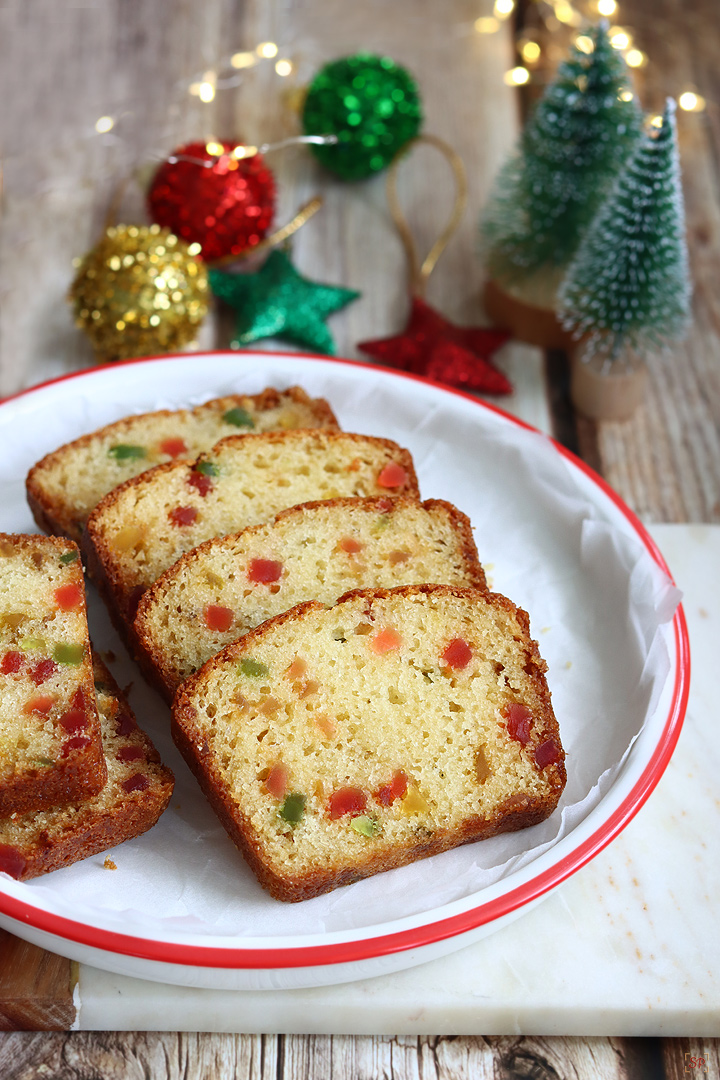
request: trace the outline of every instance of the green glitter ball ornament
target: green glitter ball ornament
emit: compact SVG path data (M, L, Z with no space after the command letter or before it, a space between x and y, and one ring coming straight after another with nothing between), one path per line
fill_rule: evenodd
M389 58L361 53L326 64L318 73L308 89L303 111L303 126L305 134L318 135L336 134L338 141L333 145L312 145L311 149L324 166L345 180L362 180L385 169L403 146L418 134L422 121L422 110L416 84L407 71Z

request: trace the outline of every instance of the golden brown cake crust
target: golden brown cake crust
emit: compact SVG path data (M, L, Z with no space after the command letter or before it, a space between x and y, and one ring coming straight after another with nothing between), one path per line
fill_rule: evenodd
M156 823L171 798L175 781L172 772L161 763L159 755L148 736L138 728L125 698L111 674L96 655L93 659L94 676L104 705L103 734L106 754L127 753L142 753L142 761L136 764L132 760L122 767L113 762L107 789L80 805L49 810L40 820L36 814L15 816L14 820L0 819L0 868L19 880L27 880L82 860L144 833ZM125 791L121 784L135 776L145 777L146 786Z
M26 553L35 565L40 578L39 587L46 587L44 565L69 560L62 570L62 586L77 589L78 602L73 609L77 636L73 642L84 650L81 661L72 665L73 677L66 699L62 683L54 685L62 675L62 664L55 663L46 653L47 643L38 641L35 652L24 652L30 646L19 639L13 642L3 629L2 657L12 652L22 657L18 672L5 675L6 688L0 711L15 720L21 699L25 707L48 693L49 682L31 676L31 671L41 660L55 668L45 677L53 683L51 710L41 714L32 709L24 720L25 736L30 739L54 718L55 754L73 734L86 744L73 747L66 755L6 774L0 782L0 816L35 811L93 796L102 788L107 776L98 715L93 687L92 663L85 610L83 573L77 546L70 540L33 534L0 534L0 557L11 560L19 553ZM77 708L85 715L82 728L64 729L60 710ZM52 619L54 600L52 595L53 585L61 586L61 579L57 578L46 585L51 595L42 599L47 602L45 613ZM75 706L71 700L76 693L82 696ZM0 618L4 625L9 616L3 611ZM15 607L22 606L19 593L15 599ZM4 734L2 720L0 716L0 734Z
M554 760L541 768L542 782L538 791L515 790L484 816L469 815L454 829L433 828L426 836L374 853L371 847L349 866L346 858L326 858L323 864L297 874L278 872L264 850L263 839L227 788L218 760L199 722L195 701L207 678L213 673L252 653L274 630L300 628L309 614L329 610L315 602L304 603L266 622L211 659L180 687L173 709L172 731L174 740L227 831L263 885L275 898L292 902L309 898L351 882L468 843L535 825L549 816L556 808L566 780L564 755L544 673L546 666L529 634L529 617L502 595L440 585L419 585L386 590L354 590L338 600L331 612L341 617L343 605L361 601L369 611L379 599L455 597L469 603L487 605L507 614L517 627L519 647L528 684L531 688L533 739L530 751L552 739L556 752Z
M313 417L313 426L324 429L339 429L337 419L328 402L322 398L313 399L298 385L283 391L270 387L255 395L233 394L214 399L192 409L161 410L125 417L63 445L46 455L32 467L26 479L26 494L28 503L37 525L45 532L56 535L66 535L80 543L86 517L69 502L50 490L47 479L70 455L92 448L106 438L113 437L121 441L124 435L131 434L143 423L150 425L166 419L201 416L209 412L242 408L250 402L254 411L261 414L279 408L285 403L291 403L308 410Z
M270 523L273 528L300 521L317 509L340 515L348 511L361 510L369 515L374 513L391 516L405 509L424 511L429 516L440 513L446 515L451 536L456 546L459 564L457 576L432 578L436 581L457 581L464 586L483 590L487 588L485 573L479 560L469 518L456 507L445 500L430 499L423 502L402 495L392 499L386 497L342 498L302 503L279 512ZM191 550L161 576L141 598L133 629L133 644L136 651L136 658L149 682L151 682L171 705L179 682L160 642L153 637L147 616L153 604L162 602L166 588L173 582L183 567L200 566L208 555L243 539L251 542L253 537L267 532L267 525L257 525L223 538L213 538ZM375 585L369 574L365 574L364 587ZM406 575L403 583L414 579ZM235 629L234 639L242 635ZM449 573L449 558L444 573ZM294 601L284 607L296 606Z

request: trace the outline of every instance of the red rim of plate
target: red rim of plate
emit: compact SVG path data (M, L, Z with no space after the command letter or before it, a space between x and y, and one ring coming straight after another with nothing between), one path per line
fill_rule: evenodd
M18 922L85 947L159 963L223 969L273 969L311 967L363 961L423 947L476 929L490 922L510 914L547 893L589 862L626 827L653 791L668 764L680 734L688 700L690 680L690 658L687 626L682 606L678 605L673 620L676 660L675 679L668 714L661 736L643 771L622 803L583 843L546 870L507 893L461 913L417 927L359 940L319 945L251 949L231 947L213 947L149 940L93 927L36 908L24 901L0 895L0 911ZM466 392L422 377L370 363L311 354L311 353L263 352L263 356L292 357L362 368L418 382L465 399L496 414L519 427L542 435L604 494L624 516L654 561L672 579L669 569L656 544L638 518L603 478L564 446L513 415ZM59 376L1 400L0 405L67 380L109 370L105 368L91 368ZM192 353L145 357L113 364L113 368L159 361L187 360L193 357ZM225 350L210 350L198 355L243 355Z

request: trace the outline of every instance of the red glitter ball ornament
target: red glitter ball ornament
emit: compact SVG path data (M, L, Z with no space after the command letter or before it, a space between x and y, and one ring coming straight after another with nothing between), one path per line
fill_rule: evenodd
M204 143L196 142L179 147L159 168L152 182L148 195L148 208L153 221L172 230L189 243L197 242L202 246L201 256L207 264L227 256L235 255L255 246L263 239L273 219L275 203L275 180L260 154L238 159L232 152L237 143L225 142L219 144L224 151L219 155L210 154Z

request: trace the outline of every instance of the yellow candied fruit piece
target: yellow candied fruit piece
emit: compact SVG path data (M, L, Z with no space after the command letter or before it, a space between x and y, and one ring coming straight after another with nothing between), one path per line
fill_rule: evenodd
M205 574L205 578L208 584L218 588L223 587L225 583L223 578L219 575L209 570Z
M133 524L122 527L112 539L111 544L118 552L127 551L133 548L140 546L145 538L146 532L145 526Z
M429 805L426 800L419 791L416 785L410 784L402 801L402 811L404 815L409 815L419 813L423 813L429 811Z

